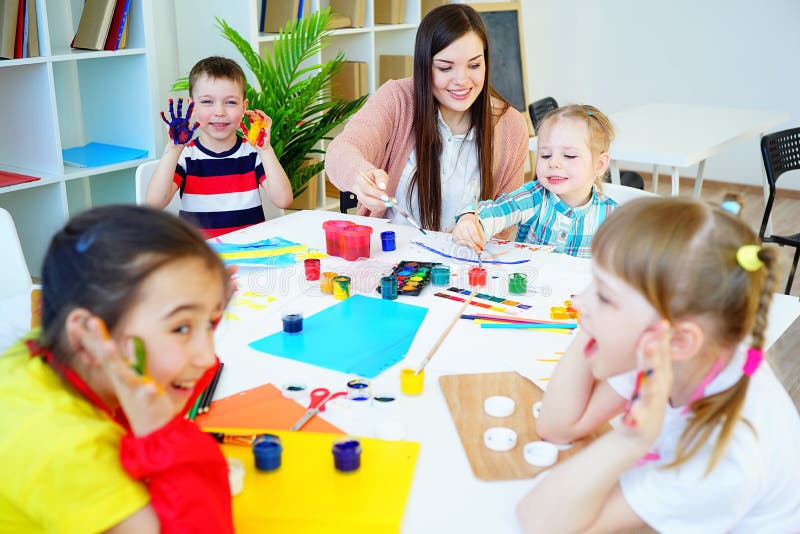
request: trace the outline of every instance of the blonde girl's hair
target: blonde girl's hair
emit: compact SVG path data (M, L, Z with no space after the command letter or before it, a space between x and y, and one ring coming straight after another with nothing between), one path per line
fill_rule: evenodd
M536 130L538 136L547 125L551 125L563 118L570 118L586 121L589 133L589 146L593 157L596 158L601 154L609 151L610 145L615 136L615 130L609 118L598 109L590 105L573 104L560 107L547 113L539 123ZM597 176L595 182L601 188L602 176Z
M723 210L697 201L674 198L649 198L635 200L617 209L600 228L593 239L592 255L597 264L615 274L642 294L661 316L671 322L692 318L701 320L708 340L720 347L735 347L750 333L752 348L763 350L769 304L778 281L778 254L774 248L760 248L757 254L764 266L752 272L744 269L736 260L737 250L744 245L760 245L757 235L739 218ZM690 406L692 414L678 444L675 460L665 467L676 467L690 459L709 439L716 428L720 429L706 472L710 472L722 457L740 417L750 378L744 374L734 386L717 394L696 400ZM704 353L710 359L716 357L710 349Z

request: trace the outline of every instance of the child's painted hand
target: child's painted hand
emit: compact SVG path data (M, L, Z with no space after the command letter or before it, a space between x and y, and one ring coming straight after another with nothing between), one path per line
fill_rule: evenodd
M183 98L178 98L177 115L175 113L173 99L168 100L169 106L170 120L167 119L163 111L161 113L162 120L167 124L169 137L175 145L183 145L189 142L192 138L194 133L199 125L199 122L195 122L191 128L189 120L192 114L194 103L190 102L187 109L186 116L182 117L182 110Z
M117 399L128 420L135 435L142 436L160 428L176 416L176 409L161 386L146 374L146 354L143 342L137 339L128 339L123 349L110 336L103 321L96 317L91 317L80 334L80 344L99 362L101 370L106 376Z
M672 365L669 348L671 330L666 322L662 321L654 328L643 333L637 348L638 368L637 384L622 421L621 432L649 447L660 435L665 411L668 402L673 381Z
M270 132L272 121L263 111L257 110L247 110L246 113L250 123L249 130L242 121L240 124L240 128L244 136L250 144L258 148L271 147L270 138Z
M478 217L475 213L466 213L460 217L452 233L452 239L454 243L471 248L478 254L482 253L484 247L486 242L486 237Z

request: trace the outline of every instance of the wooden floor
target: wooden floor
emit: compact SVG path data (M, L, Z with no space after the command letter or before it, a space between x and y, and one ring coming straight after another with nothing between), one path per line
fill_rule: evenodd
M800 319L799 317L769 351L768 358L773 368L794 401L796 407L800 410ZM708 202L719 204L726 193L741 193L744 198L743 218L757 233L760 227L764 208L763 194L760 187L740 185L711 181L705 181L701 193L702 199ZM781 190L777 196L779 197L773 208L773 232L777 234L792 234L800 232L800 191L791 191ZM781 247L784 266L784 274L779 285L778 292L784 292L789 269L795 249L787 247ZM680 196L690 196L695 180L682 178L680 185ZM660 176L658 194L669 195L671 190L670 177ZM800 296L800 274L796 274L790 294L796 297ZM651 176L643 174L646 189L651 190Z

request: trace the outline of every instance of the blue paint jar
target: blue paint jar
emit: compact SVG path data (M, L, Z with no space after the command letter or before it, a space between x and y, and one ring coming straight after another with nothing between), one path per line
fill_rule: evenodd
M392 300L397 299L398 293L398 282L396 276L387 276L381 278L381 294L383 299Z
M282 316L283 328L283 332L289 334L297 334L301 332L303 327L303 313L287 313Z
M338 441L333 444L332 451L334 459L334 465L337 470L341 472L350 472L358 470L360 466L360 460L362 449L360 442L353 438L347 438L342 440Z
M260 471L273 471L277 469L281 466L282 447L281 439L277 436L272 434L262 434L255 439L252 446L255 462L256 469Z
M383 231L380 235L382 246L382 251L392 251L396 250L396 246L395 231Z

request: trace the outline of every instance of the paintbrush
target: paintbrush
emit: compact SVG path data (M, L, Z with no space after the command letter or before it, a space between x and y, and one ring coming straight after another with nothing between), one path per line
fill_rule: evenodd
M413 226L417 228L423 235L427 235L427 233L410 215L400 208L395 197L390 197L384 193L381 198L384 202L388 204L387 207L392 207ZM367 180L372 186L379 189L372 179L362 172L359 172L360 176Z
M473 181L473 191L475 212L476 222L476 228L478 232L478 236L482 234L483 230L480 224L480 218L478 214L479 191L478 180L476 177ZM478 253L478 268L482 270L482 261L483 243L480 250Z
M415 374L421 373L424 368L432 358L441 344L461 317L465 310L472 300L477 291L473 290L467 299L466 298L459 310L450 323L442 333L416 370Z

